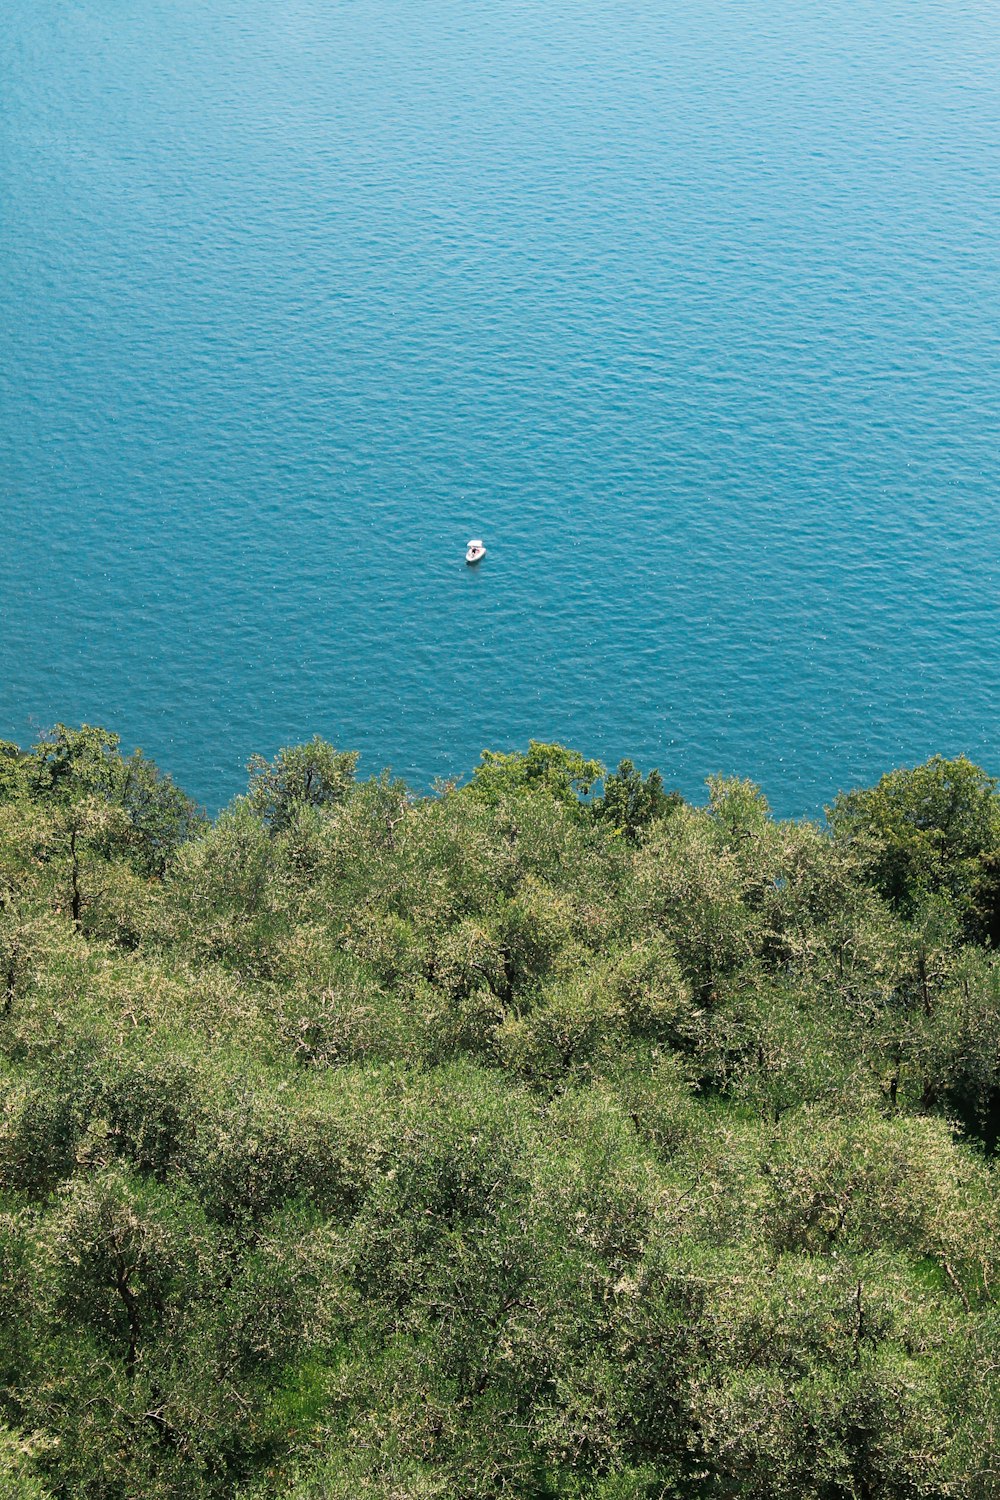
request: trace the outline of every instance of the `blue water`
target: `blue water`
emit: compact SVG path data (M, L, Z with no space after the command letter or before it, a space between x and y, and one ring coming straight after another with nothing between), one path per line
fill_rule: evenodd
M838 790L935 752L968 754L1000 772L1000 26L992 0L486 0L5 0L0 28L0 735L25 740L54 719L105 723L148 751L212 808L243 786L246 756L320 733L420 785L471 767L482 749L557 738L611 762L626 753L692 796L715 770L757 778L780 813L816 812ZM478 571L461 561L471 535L490 548Z

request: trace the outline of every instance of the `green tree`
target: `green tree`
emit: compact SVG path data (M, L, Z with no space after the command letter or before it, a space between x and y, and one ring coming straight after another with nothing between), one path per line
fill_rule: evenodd
M684 802L677 791L666 792L659 770L653 769L644 779L631 760L623 758L615 772L605 778L602 795L593 802L594 815L634 842L638 840L643 829L656 820L666 817Z
M502 797L521 790L540 792L570 807L577 807L581 797L586 797L605 771L601 764L563 746L531 740L527 752L504 753L483 750L480 765L474 769L472 787L476 796L490 803L495 803Z
M248 798L251 810L275 833L286 827L301 808L327 808L343 801L352 787L359 755L355 752L340 752L318 735L306 744L282 749L270 763L260 755L253 755L248 764L249 779Z
M12 742L0 740L0 802L11 800L25 789L25 757L19 746Z
M921 766L889 772L873 787L840 794L826 813L836 839L851 844L866 875L889 901L906 915L912 914L930 894L946 894L971 935L981 935L992 918L992 892L986 889L1000 850L1000 800L997 780L963 756L950 760L936 755Z
M161 877L175 849L207 827L207 819L193 801L139 749L126 758L119 753L119 736L87 724L75 729L60 723L41 737L35 749L25 756L23 777L31 796L44 806L62 810L67 828L77 822L80 834L93 834L100 823L107 852L118 852L143 873Z

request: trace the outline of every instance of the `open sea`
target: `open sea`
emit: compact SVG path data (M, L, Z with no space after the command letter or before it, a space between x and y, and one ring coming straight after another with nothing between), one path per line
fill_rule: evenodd
M472 767L482 750L557 739L612 763L625 754L694 798L713 771L754 777L780 814L815 814L838 791L934 753L965 753L1000 773L1000 21L996 0L157 0L4 0L0 23L0 736L27 742L54 720L101 722L142 747L212 810L244 786L246 758L319 733L362 754L363 773L388 765L418 788ZM472 535L489 548L478 570L462 561Z

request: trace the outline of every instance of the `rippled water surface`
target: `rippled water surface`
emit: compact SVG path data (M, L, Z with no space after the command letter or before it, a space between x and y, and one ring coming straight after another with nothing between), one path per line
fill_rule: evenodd
M627 753L691 794L717 769L757 778L780 813L814 812L837 790L933 752L966 752L1000 772L1000 439L1000 32L994 0L768 0L5 0L0 34L0 735L24 740L55 718L104 722L147 750L211 807L241 788L246 757L318 732L419 784L472 766L481 749L555 737L612 762ZM490 555L477 571L461 561L468 536L484 536Z

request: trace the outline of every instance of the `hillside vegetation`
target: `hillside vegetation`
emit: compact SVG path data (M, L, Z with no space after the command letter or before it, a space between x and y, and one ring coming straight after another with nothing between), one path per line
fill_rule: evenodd
M1000 1119L1000 800L994 780L966 760L934 760L837 799L826 826L777 821L749 782L712 780L706 807L692 807L624 762L615 775L556 745L485 757L468 782L419 798L387 774L358 783L355 758L318 741L251 763L248 792L210 824L157 768L100 730L57 728L28 753L0 744L0 1495L3 1500L355 1500L593 1499L598 1500L994 1500L1000 1492L1000 1224L993 1159Z

